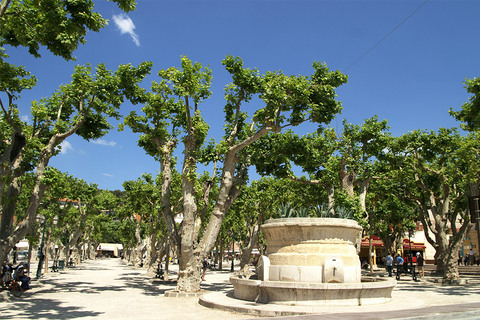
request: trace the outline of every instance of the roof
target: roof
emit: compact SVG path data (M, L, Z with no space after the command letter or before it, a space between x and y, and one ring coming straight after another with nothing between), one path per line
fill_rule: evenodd
M97 246L97 250L110 251L121 250L123 249L123 245L122 244L108 243L100 243L98 247Z
M372 246L376 247L380 247L385 245L384 244L382 240L377 236L372 235ZM370 236L366 236L362 238L361 246L365 247L368 246L369 246L369 242Z
M417 250L424 249L427 247L421 242L417 242L411 241L408 239L404 239L403 242L403 247L404 249L408 249Z

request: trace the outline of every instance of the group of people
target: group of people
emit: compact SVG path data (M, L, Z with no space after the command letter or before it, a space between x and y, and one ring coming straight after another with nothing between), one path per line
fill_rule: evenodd
M476 258L476 253L472 250L474 249L470 249L470 250L463 258L463 256L459 251L458 265L466 265L464 266L471 265L476 265L474 264L480 265L480 260Z
M29 267L28 263L20 263L17 267L13 267L13 263L7 263L5 262L1 269L0 279L3 285L8 285L11 281L15 279L17 281L21 282L21 286L24 291L30 288L30 281L31 279L28 275L29 271Z
M399 268L405 268L410 262L415 264L420 275L420 277L424 277L424 259L421 253L417 251L415 259L412 255L403 257L399 254L395 255L395 259L389 252L385 259L385 263L389 278L392 277L393 266L395 265Z

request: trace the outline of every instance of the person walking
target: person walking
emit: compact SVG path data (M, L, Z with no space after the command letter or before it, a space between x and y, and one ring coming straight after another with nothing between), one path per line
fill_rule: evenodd
M471 250L470 248L469 254L468 252L468 265L473 265L475 262L475 253L472 248ZM467 264L467 263L465 264L466 266Z
M207 258L205 258L202 263L202 267L203 271L202 276L202 281L206 280L205 279L206 272L208 267L208 262Z
M397 278L403 272L405 272L405 270L403 270L404 266L404 260L400 254L397 254L395 260L395 262L397 266Z
M417 267L419 275L423 278L424 276L424 260L421 253L419 252L417 252Z
M387 268L389 278L390 277L392 277L393 262L393 258L391 254L389 252L385 259L386 268Z

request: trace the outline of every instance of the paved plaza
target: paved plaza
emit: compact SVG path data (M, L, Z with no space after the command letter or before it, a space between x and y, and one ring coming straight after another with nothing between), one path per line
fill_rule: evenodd
M186 319L207 320L250 319L260 316L273 316L277 318L302 320L313 319L398 319L402 318L417 319L480 319L480 279L478 274L461 275L468 281L466 285L442 285L434 282L435 279L431 277L415 282L408 278L402 278L393 292L393 301L380 305L349 307L321 307L314 308L268 305L261 305L233 299L231 295L232 287L227 280L232 273L225 271L209 271L202 286L206 293L201 299L202 306L197 297L165 297L164 292L175 288L174 282L164 283L146 276L145 271L127 266L121 259L99 259L85 262L78 266L56 273L49 272L40 281L32 281L32 288L19 298L11 297L7 292L2 292L3 299L0 303L0 319L171 319L180 320ZM170 273L171 278L176 278L174 265ZM209 308L202 305L215 306L215 308Z

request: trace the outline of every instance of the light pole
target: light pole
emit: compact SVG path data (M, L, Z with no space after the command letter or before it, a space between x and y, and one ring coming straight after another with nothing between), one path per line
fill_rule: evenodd
M231 259L232 259L231 266L231 272L235 271L234 270L234 266L235 252L235 244L234 233L235 232L231 231L232 244Z
M413 257L411 243L411 239L412 229L409 229L409 251L410 251L409 255L408 259L409 258L410 265L414 279L415 279L415 272L413 264Z

